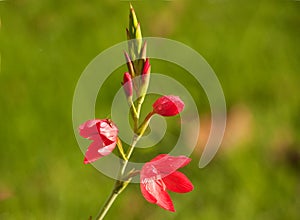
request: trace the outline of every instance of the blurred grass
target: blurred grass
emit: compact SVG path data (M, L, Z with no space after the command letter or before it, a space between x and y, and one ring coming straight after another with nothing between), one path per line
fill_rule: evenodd
M255 1L247 2L218 0L212 1L138 1L132 2L142 24L143 36L162 36L180 41L190 46L203 55L216 72L223 87L230 114L236 106L242 105L249 111L252 126L243 137L226 143L211 164L202 170L197 168L201 150L194 151L192 164L183 169L196 187L192 193L184 195L172 194L177 212L169 213L145 201L140 194L138 185L131 185L117 201L108 215L108 219L119 219L121 215L128 219L299 219L300 171L300 120L299 116L300 104L299 88L300 50L299 38L300 34L300 4L296 1ZM111 189L113 181L101 174L91 166L83 166L83 156L77 145L72 129L71 110L73 94L78 78L89 62L101 51L125 39L128 11L128 1L48 1L16 0L0 2L1 23L0 44L1 48L0 99L1 124L0 129L1 146L0 151L0 219L87 219L89 215L95 215ZM198 94L196 85L189 89L202 105L200 111L204 115L209 115L209 107L204 94ZM153 67L180 75L179 68L153 62ZM97 117L107 116L107 108L102 109L97 102ZM228 129L227 137L234 136L237 131ZM108 94L106 102L100 105L109 105L112 94ZM189 83L190 78L181 77L182 83ZM118 82L113 89L118 89Z

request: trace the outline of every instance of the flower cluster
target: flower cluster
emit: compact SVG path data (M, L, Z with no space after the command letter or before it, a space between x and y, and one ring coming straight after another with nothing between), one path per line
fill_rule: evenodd
M146 52L147 44L142 42L142 38L140 24L137 20L134 10L130 6L129 27L127 31L129 53L125 52L125 57L128 71L124 73L122 84L127 101L131 110L131 114L134 125L134 133L133 142L125 154L125 149L123 149L121 140L118 137L118 127L109 119L93 119L85 122L79 126L79 133L82 137L92 141L87 149L84 159L85 164L91 163L99 159L112 153L116 146L118 146L119 154L122 158L123 164L119 174L122 179L117 181L113 192L118 194L127 186L131 179L132 171L125 173L127 163L130 158L135 146L139 139L144 133L149 124L151 117L156 114L165 117L174 116L180 114L184 108L184 103L178 96L170 95L163 96L157 99L153 104L152 109L140 124L140 111L147 92L150 78L151 65L149 60L146 56ZM145 164L140 171L134 171L135 174L140 173L140 187L142 194L147 201L155 204L169 211L175 211L173 203L167 191L167 190L179 193L185 193L193 190L193 185L185 175L177 170L187 165L192 160L184 156L173 156L166 154L161 154Z
M149 162L145 163L140 172L140 185L141 191L145 199L150 203L154 203L167 210L171 211L175 211L172 201L166 190L168 190L179 193L185 193L193 190L193 186L186 176L176 170L187 165L190 161L190 159L184 156L180 156L176 157L162 154L153 159ZM89 120L79 126L80 134L83 137L93 141L89 146L85 154L84 162L85 164L93 162L98 159L111 153L114 149L117 143L118 135L118 129L114 123L109 119L92 119L94 120ZM184 104L179 97L173 96L163 96L157 99L153 105L153 110L150 114L155 113L164 116L173 116L178 114L183 110Z

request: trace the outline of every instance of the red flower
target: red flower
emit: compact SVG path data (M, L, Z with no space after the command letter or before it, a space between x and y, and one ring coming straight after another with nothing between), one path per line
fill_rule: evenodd
M175 212L175 210L171 199L169 195L166 191L167 189L174 192L181 193L185 193L189 192L193 190L193 186L189 179L182 173L176 170L187 165L191 160L191 159L184 156L180 156L176 157L164 154L161 154L150 161L143 166L140 175L140 185L141 191L144 197L148 202L156 204L165 209L170 211Z
M93 162L98 159L111 153L115 147L116 145L117 137L118 133L118 129L111 120L107 119L95 119L93 120L89 120L79 126L80 135L85 138L89 139L93 141L88 148L85 155L84 162L85 164Z
M182 100L177 96L170 95L168 96L163 96L156 100L154 104L153 105L153 112L163 116L173 116L178 114L183 110L184 106L184 104Z

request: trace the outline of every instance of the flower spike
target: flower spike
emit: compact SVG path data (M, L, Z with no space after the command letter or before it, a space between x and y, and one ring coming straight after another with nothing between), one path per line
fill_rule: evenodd
M128 166L135 149L139 141L146 133L151 119L153 115L158 114L162 116L174 116L182 112L184 108L184 102L177 96L171 95L159 97L153 104L143 121L141 121L141 113L143 102L146 97L150 79L151 65L146 53L147 51L147 42L143 41L141 29L141 25L131 4L130 3L129 18L129 25L126 29L128 48L128 54L125 50L124 53L128 71L124 71L123 78L121 83L130 109L130 124L133 128L132 141L130 145L126 146L122 144L122 140L118 136L119 131L116 125L109 119L93 119L85 122L79 126L79 134L84 138L91 140L85 154L84 161L85 164L91 163L99 159L112 153L116 147L120 161L114 187L110 195L98 215L95 219L103 219L119 194L121 194L135 176L140 175L140 187L142 195L148 202L156 204L162 208L169 211L176 212L173 203L168 191L179 193L186 193L192 191L194 187L190 180L182 173L177 170L190 163L191 159L184 156L173 156L166 154L159 155L150 161L144 164L140 170L130 169ZM128 112L123 109L118 109L120 114ZM128 119L128 115L123 115L124 120Z

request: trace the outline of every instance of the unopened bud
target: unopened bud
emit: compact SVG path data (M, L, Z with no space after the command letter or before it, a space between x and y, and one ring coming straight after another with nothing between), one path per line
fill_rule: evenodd
M140 24L137 19L135 12L131 4L130 4L129 23L129 27L130 28L126 29L127 35L128 45L129 53L133 61L134 63L136 59L138 59L141 52L142 44L142 36Z
M134 10L131 4L130 5L129 21L129 31L131 39L133 39L135 34L137 25L138 25L138 21Z
M139 96L145 96L147 92L148 87L150 79L150 75L151 67L148 57L145 62L142 70L142 74L140 80Z
M163 96L156 100L154 104L153 105L153 112L158 114L162 116L174 116L178 114L183 110L184 106L184 102L177 96L170 95L168 96Z
M131 75L127 72L125 72L124 75L122 84L124 89L124 91L126 95L126 97L131 99L132 97L133 91L132 80Z
M133 77L135 76L135 72L134 69L133 64L127 52L125 51L124 53L125 57L128 70L131 76Z
M142 45L142 36L140 24L139 22L136 28L134 39L136 39L136 54L138 57L141 51Z
M139 59L142 59L144 62L146 59L147 45L147 41L144 41L143 45L142 46L140 54Z

